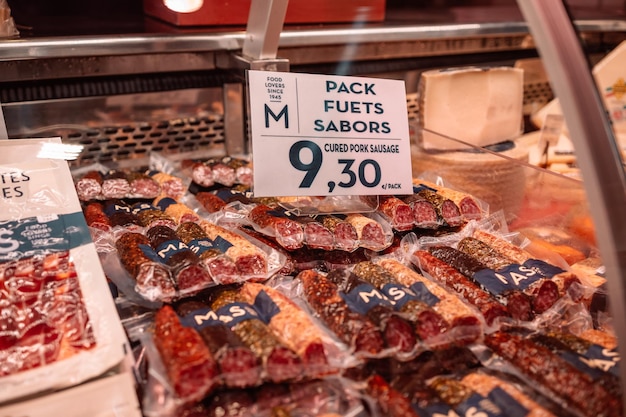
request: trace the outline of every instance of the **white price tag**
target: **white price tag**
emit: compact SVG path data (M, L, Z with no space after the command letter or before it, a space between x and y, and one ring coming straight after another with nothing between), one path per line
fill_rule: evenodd
M248 71L255 196L307 196L412 194L411 154L404 82L396 80L259 71Z

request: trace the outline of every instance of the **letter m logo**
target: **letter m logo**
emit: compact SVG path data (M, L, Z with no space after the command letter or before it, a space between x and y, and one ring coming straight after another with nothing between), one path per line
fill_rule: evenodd
M286 104L282 109L277 115L269 108L267 104L264 105L265 115L265 128L269 128L270 121L270 117L278 122L282 118L284 117L285 130L289 128L288 113L288 107Z

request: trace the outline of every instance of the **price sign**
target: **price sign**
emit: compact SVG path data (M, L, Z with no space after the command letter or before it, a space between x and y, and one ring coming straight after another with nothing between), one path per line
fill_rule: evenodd
M255 196L308 196L412 194L411 156L404 81L395 80L259 71L248 71Z

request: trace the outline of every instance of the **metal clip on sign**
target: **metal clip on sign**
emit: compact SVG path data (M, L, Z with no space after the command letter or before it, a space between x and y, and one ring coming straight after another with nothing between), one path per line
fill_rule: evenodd
M248 20L244 42L241 55L234 55L237 68L270 71L289 71L289 60L277 58L278 45L283 26L289 0L252 0Z

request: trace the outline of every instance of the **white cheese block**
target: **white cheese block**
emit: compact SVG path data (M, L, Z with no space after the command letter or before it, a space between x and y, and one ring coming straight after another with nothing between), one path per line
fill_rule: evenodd
M523 132L523 69L508 67L496 67L486 68L470 67L455 69L426 71L421 75L419 91L419 120L421 129L421 146L428 150L451 150L466 149L472 147L447 138L457 139L473 146L481 147L516 138Z

